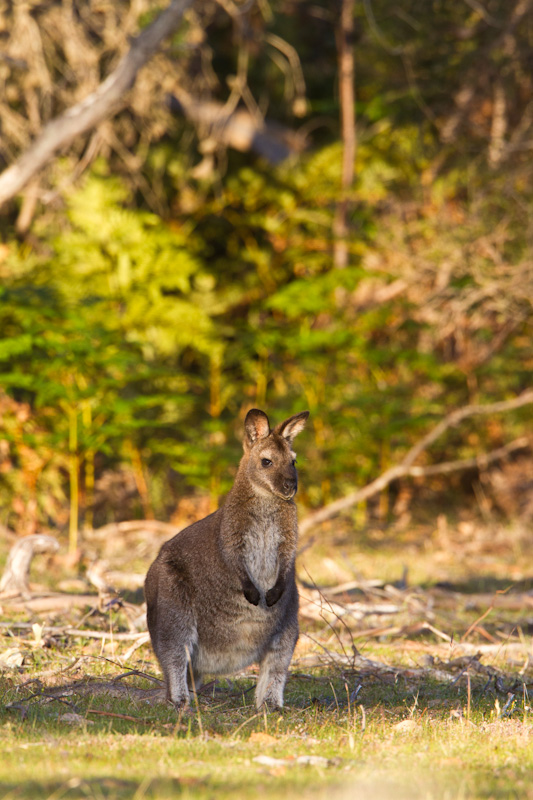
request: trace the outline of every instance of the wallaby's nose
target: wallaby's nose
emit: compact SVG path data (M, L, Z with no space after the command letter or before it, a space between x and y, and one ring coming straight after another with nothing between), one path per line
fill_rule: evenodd
M287 495L291 494L295 492L297 487L297 481L294 479L285 479L283 482L283 490Z

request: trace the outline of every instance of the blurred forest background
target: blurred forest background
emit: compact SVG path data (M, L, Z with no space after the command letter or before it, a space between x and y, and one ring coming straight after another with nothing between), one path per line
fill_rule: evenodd
M242 421L250 406L264 408L275 422L308 407L311 413L309 430L298 442L302 505L309 513L342 498L397 464L453 409L513 400L531 387L533 302L533 3L529 0L400 0L259 0L192 3L182 22L147 63L115 112L67 145L3 205L0 226L0 522L19 535L53 528L77 547L77 531L120 520L151 518L175 522L207 513L230 486L240 452ZM49 122L96 90L129 49L132 39L165 9L147 0L32 0L13 2L0 1L0 170L16 162ZM530 451L531 401L450 425L418 454L419 477L396 477L378 500L371 496L358 514L398 518L415 502L443 502L449 511L462 493L484 511L532 517ZM446 471L437 465L462 462Z

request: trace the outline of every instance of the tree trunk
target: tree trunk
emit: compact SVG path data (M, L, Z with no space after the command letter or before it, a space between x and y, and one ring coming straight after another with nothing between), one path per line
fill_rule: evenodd
M350 207L349 194L354 178L354 166L356 151L355 69L354 46L354 16L355 0L341 0L341 18L338 32L339 94L341 117L341 130L343 146L343 154L340 197L338 202L333 226L334 242L334 267L345 268L348 264L348 216Z

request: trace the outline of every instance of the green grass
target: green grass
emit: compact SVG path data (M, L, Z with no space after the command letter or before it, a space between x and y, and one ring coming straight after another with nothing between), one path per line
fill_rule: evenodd
M6 603L2 620L10 624L0 629L0 661L9 649L18 663L0 668L0 800L117 800L262 797L277 800L349 800L497 800L505 798L533 798L533 714L528 693L533 690L529 606L491 610L482 620L483 631L472 629L462 646L461 639L486 609L470 606L465 595L449 594L444 603L429 590L439 580L449 581L466 592L492 592L510 584L516 592L529 588L523 540L515 541L509 533L441 527L429 527L425 536L390 531L358 541L339 534L337 541L323 539L300 557L300 575L305 581L307 572L323 586L352 578L400 579L404 563L410 571L409 589L374 601L396 603L399 611L389 616L364 617L361 621L302 617L302 633L287 686L284 712L257 712L253 704L254 671L206 687L190 709L180 716L161 698L158 666L148 644L123 659L132 642L105 641L15 627L17 620L117 632L128 630L124 611L87 615L86 608L45 620L29 614L9 615ZM429 629L411 633L409 626L424 620L454 639L448 643ZM360 632L381 625L390 633L359 636ZM366 661L349 664L353 644ZM346 600L371 602L371 597L356 592ZM470 667L467 658L494 641ZM335 664L330 654L346 655Z
M337 670L322 670L302 676L294 673L288 682L284 712L255 712L249 678L219 684L182 716L153 695L154 683L133 675L114 681L121 671L118 665L98 659L81 669L81 678L26 684L16 675L4 674L0 689L4 706L0 714L0 797L5 798L107 798L196 798L260 796L272 798L389 797L452 798L533 797L533 726L526 696L518 696L502 716L505 699L477 686L451 686L429 681L416 685L404 679L389 683L371 676L343 675ZM300 756L319 756L317 763L299 763ZM253 759L263 755L276 760L264 764ZM355 704L349 695L362 682Z

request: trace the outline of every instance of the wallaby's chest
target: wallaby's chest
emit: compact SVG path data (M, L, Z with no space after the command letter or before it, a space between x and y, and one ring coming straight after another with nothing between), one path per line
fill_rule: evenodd
M275 518L254 521L246 532L244 547L244 560L246 569L253 583L261 592L265 592L273 586L277 578L279 566L279 552L283 537L282 529Z

